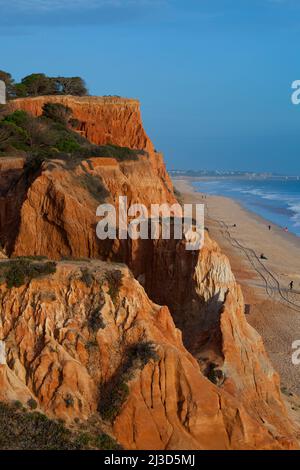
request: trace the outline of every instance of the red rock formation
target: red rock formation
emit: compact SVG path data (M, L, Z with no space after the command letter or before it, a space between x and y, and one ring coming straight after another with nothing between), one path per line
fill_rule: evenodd
M8 106L11 111L20 110L24 110L36 116L42 115L43 105L48 102L64 104L72 109L74 118L80 122L78 131L93 143L100 145L112 143L120 146L143 150L153 153L154 148L152 143L146 134L142 124L140 110L140 104L138 100L115 97L85 97L63 96L43 96L34 98L23 98L11 101Z
M150 341L155 345L158 357L147 361L145 367L136 359L128 377L129 395L119 410L112 428L113 434L126 449L211 449L292 448L296 445L278 393L272 381L272 370L264 353L256 359L257 365L262 358L264 369L257 367L252 377L251 355L247 360L245 347L253 355L248 346L256 337L244 320L236 314L236 297L240 291L232 292L225 303L222 321L230 324L239 335L237 327L244 329L243 344L232 345L232 354L243 355L244 377L258 383L262 393L249 383L253 405L246 402L226 387L218 387L203 376L196 361L183 346L180 331L176 329L167 308L153 304L147 297L143 289L125 267L100 262L80 263L63 262L59 264L56 274L42 279L37 279L19 288L8 289L1 285L1 323L0 336L5 343L11 383L19 382L34 395L41 409L51 416L63 418L70 422L75 418L86 419L96 414L106 387L122 373L122 368L128 349L137 344ZM122 287L112 292L108 273L116 269L122 271ZM225 350L228 346L228 328L222 326ZM101 322L96 328L91 320L96 313ZM22 392L17 399L24 399Z
M88 138L99 144L111 143L148 150L149 155L141 155L138 160L119 163L112 159L92 158L78 164L59 161L44 162L40 172L30 176L24 174L5 190L0 201L0 227L1 243L8 255L44 255L57 260L63 256L101 258L105 260L126 262L144 287L154 304L149 300L140 284L123 268L118 265L92 261L88 266L61 263L55 276L34 281L18 289L10 290L2 283L0 337L6 344L8 366L37 399L43 410L49 414L71 420L77 417L87 419L96 412L104 389L114 382L122 370L124 357L129 346L146 341L155 342L160 361L150 361L144 368L138 367L128 381L130 388L129 397L119 411L113 426L114 435L127 448L209 449L282 448L296 447L293 432L281 400L278 378L271 367L259 336L246 322L242 294L233 277L228 260L206 233L205 246L199 253L188 252L183 241L156 240L100 242L95 236L96 206L103 201L117 203L118 195L127 195L129 204L142 203L149 207L151 203L175 202L173 191L162 161L143 130L137 102L128 100L62 97L44 97L13 101L10 106L14 109L24 109L36 115L40 114L43 103L51 100L65 103L73 109L75 117L86 123L82 130ZM124 281L117 302L105 279L105 272L112 269L122 269ZM106 327L92 333L88 325L90 314L96 310L101 313ZM156 305L168 305L177 326L182 330L184 346L167 308ZM83 268L89 282L82 282ZM93 271L94 281L90 282L89 270Z

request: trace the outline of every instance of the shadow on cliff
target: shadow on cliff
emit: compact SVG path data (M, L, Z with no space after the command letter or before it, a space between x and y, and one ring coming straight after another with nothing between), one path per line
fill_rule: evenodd
M24 169L15 171L15 169L1 174L1 180L6 176L6 186L2 187L0 195L0 243L6 254L10 257L13 252L18 235L21 222L21 212L23 204L27 198L27 194L30 187L33 183L41 174L41 162L33 161L31 160L25 164Z

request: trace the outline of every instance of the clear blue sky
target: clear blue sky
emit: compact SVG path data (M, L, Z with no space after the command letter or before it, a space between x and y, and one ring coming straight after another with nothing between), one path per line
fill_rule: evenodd
M33 72L44 72L50 75L79 75L85 78L92 95L112 94L140 98L145 128L158 149L163 151L169 168L277 171L300 174L300 108L291 104L291 82L300 78L300 0L27 0L0 0L0 37L1 43L0 68L11 72L16 79Z

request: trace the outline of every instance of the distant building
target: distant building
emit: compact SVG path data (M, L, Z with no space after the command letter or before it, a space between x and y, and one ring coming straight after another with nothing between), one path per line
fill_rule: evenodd
M0 80L0 104L6 104L6 86L4 82Z

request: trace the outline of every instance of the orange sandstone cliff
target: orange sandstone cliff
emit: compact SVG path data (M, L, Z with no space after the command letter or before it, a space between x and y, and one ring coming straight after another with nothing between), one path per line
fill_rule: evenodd
M280 394L279 379L268 360L260 336L246 323L242 291L236 283L227 259L206 232L204 248L197 253L186 251L184 240L98 241L95 233L97 205L104 201L117 204L118 195L127 195L129 203L172 203L176 200L160 154L156 153L142 126L138 102L113 98L42 97L12 101L11 109L24 109L36 115L40 114L43 104L48 101L62 102L72 108L75 116L81 123L79 130L96 144L110 143L148 151L135 161L118 162L112 159L92 158L72 163L58 160L45 162L38 172L28 175L17 163L0 171L3 181L8 170L10 175L0 194L0 238L3 256L46 256L57 261L64 257L93 259L89 261L59 261L55 274L29 281L17 288L9 288L5 282L1 283L0 341L5 351L0 368L0 399L18 396L23 403L32 395L41 410L51 416L63 418L70 423L77 419L88 421L96 416L109 426L109 431L125 449L281 449L296 448L296 431L288 419Z

